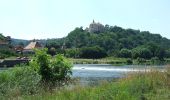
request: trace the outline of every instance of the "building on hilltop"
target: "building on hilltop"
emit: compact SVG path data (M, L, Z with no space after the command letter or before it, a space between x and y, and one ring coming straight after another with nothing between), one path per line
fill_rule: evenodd
M28 44L23 50L23 53L26 54L31 54L29 53L33 54L34 53L33 49L42 49L43 47L40 43L34 40Z
M104 25L103 25L98 22L97 24L93 19L93 21L89 26L88 31L91 33L99 33L104 32Z

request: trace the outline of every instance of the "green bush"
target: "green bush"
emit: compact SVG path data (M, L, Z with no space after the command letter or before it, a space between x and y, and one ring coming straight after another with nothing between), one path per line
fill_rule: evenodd
M145 63L146 61L146 59L142 58L137 57L139 58L136 59L138 64Z
M126 63L127 61L127 64L133 64L133 63L132 59L127 59Z
M38 72L42 77L42 81L46 83L53 83L53 84L60 81L64 81L66 79L70 78L72 65L68 60L61 55L57 55L57 56L53 58L45 52L47 52L47 49L43 49L41 50L36 50L36 55L32 61L30 62L30 66L32 66L32 68Z

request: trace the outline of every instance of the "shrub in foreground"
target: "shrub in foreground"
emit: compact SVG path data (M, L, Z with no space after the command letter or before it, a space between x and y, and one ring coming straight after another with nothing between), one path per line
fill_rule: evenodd
M42 81L46 83L51 83L56 84L54 83L59 82L63 81L63 83L66 79L70 78L72 65L66 58L63 57L65 56L59 55L58 55L54 57L52 57L46 53L47 51L47 49L42 49L44 50L36 50L36 55L32 61L30 62L30 66L32 66L32 68L36 70L42 77Z

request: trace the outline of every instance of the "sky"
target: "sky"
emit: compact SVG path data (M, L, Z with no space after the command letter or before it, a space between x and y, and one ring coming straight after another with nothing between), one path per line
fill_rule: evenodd
M170 39L170 0L0 0L0 33L6 36L11 36L12 38L23 39L40 39L55 38L59 38L67 36L69 32L73 30L77 27L81 27L85 28L89 26L90 23L94 20L103 24L103 25L107 24L112 26L116 25L125 28L130 28L139 30L144 31L149 31L156 34L160 34L164 37Z

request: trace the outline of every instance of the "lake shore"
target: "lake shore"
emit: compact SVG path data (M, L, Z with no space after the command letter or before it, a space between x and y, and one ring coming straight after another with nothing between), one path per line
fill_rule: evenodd
M170 64L170 59L165 59L161 61L162 60L157 60L147 59L149 60L142 59L138 59L124 58L120 58L106 57L107 58L97 59L87 59L75 58L77 59L73 58L67 58L72 62L74 63L72 64L111 64L115 66L130 65L163 65Z

